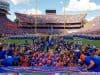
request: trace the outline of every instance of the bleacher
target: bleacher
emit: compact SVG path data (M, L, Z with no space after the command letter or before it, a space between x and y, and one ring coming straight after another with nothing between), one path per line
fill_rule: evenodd
M19 13L15 13L17 18L20 22L20 23L19 27L23 27L23 26L27 27L31 26L29 27L34 27L37 23L37 29L39 25L39 28L41 24L41 28L42 30L42 25L46 27L51 27L48 25L53 25L55 29L55 25L56 27L57 25L58 29L64 29L65 25L64 27L64 24L66 25L66 30L68 27L68 29L72 28L70 29L74 28L78 29L77 28L82 28L83 27L83 23L85 15L85 14L70 15L65 16L63 15L47 15L49 14L43 15L30 15ZM64 28L60 28L58 27L62 27ZM78 24L80 25L77 25ZM75 26L76 24L76 27Z
M100 25L99 27L100 23L100 16L95 17L91 22L90 20L91 26L91 27L86 26L89 28L84 28L79 31L79 33L88 34L96 35L100 35Z

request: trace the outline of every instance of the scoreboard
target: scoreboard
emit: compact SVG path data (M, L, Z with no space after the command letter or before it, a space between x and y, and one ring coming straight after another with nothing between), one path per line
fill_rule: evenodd
M52 14L56 14L56 10L46 10L46 14L51 13Z

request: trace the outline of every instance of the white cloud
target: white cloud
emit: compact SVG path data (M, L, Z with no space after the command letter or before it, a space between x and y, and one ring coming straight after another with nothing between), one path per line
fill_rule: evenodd
M13 14L15 13L10 11L10 15L7 15L8 18L12 21L14 21L16 18L15 14Z
M85 19L88 21L92 21L95 17L90 17Z
M94 2L90 2L90 0L70 0L68 5L65 9L67 10L65 11L87 11L100 10L100 5L98 5ZM64 8L63 9L64 11Z
M10 0L14 3L12 4L16 4L14 5L22 3L27 3L31 1L29 0Z
M60 1L60 4L63 4L63 1Z
M34 9L28 9L28 10L26 9L20 10L16 12L27 14L29 15L32 14L42 14L42 11L38 10L37 10L33 8Z
M40 15L38 14L43 14L42 11L38 10L36 12L36 9L27 9L29 10L24 9L22 10L17 10L16 12L24 14L32 15L35 14L35 15L37 14ZM13 21L17 18L16 17L13 11L12 13L10 10L11 15L7 15L8 18Z

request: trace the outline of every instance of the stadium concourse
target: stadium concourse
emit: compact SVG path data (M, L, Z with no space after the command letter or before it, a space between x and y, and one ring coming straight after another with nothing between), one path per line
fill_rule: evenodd
M87 44L83 45L82 43L77 43L66 40L67 39L73 39L73 37L78 37L96 40L100 40L100 25L99 27L100 21L100 17L96 17L90 24L91 28L84 27L86 24L85 18L86 14L67 15L65 19L64 15L56 15L56 13L52 13L52 11L53 11L57 12L54 10L48 10L50 11L49 13L47 9L46 11L46 15L30 15L18 13L15 13L17 18L16 19L16 23L11 21L7 18L7 16L9 9L9 5L10 4L1 2L2 8L0 5L0 33L1 37L6 37L10 39L17 39L15 40L22 38L20 39L30 38L33 40L32 44L28 44L27 41L27 40L21 45L17 45L17 44L12 42L12 43L9 44L5 39L0 43L0 72L8 72L10 66L10 72L12 72L14 70L14 72L19 72L23 70L22 66L23 67L25 72L25 68L32 71L39 71L48 72L52 71L59 72L73 71L77 72L82 71L96 72L100 72L100 49L98 48L94 45ZM22 68L18 70L14 69L15 67L19 67ZM47 36L42 36L42 34L47 34ZM40 34L35 35L36 32ZM63 34L63 33L65 34L60 36L58 35ZM52 36L56 34L58 36ZM4 9L3 7L4 5Z

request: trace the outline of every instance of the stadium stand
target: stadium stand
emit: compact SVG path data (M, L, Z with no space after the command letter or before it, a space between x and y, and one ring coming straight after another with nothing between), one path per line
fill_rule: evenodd
M73 71L77 72L83 71L96 72L100 72L100 49L95 46L96 45L85 44L85 45L81 43L68 41L68 39L72 40L75 38L73 37L85 38L91 40L100 40L100 25L99 27L100 21L100 17L97 17L92 20L90 24L91 24L91 28L84 28L86 14L66 15L67 16L61 15L55 15L56 11L55 11L52 13L47 13L47 12L51 10L46 11L46 14L47 15L29 15L21 13L15 13L17 18L16 18L19 22L18 24L13 22L8 19L6 15L9 14L9 4L4 2L0 2L0 5L5 6L3 7L0 6L0 35L8 36L7 40L8 39L17 39L15 40L21 39L32 39L32 43L30 44L28 44L27 40L25 40L25 43L21 44L16 44L15 42L10 44L5 40L3 40L0 44L0 72L2 72L2 70L6 72L5 69L9 72L15 70L14 72L20 72L18 71L24 72L22 71L26 72L23 70L29 71L45 72L51 72L49 71L58 72L56 71L62 72ZM51 33L60 35L63 31L64 32L67 34L62 36L57 36L57 37L52 35L48 36ZM41 35L39 35L35 36L35 28L37 28L37 32L41 33ZM49 34L46 36L41 36L43 32ZM71 32L65 32L64 28ZM18 70L14 69L19 67L22 68ZM72 34L71 31L74 31ZM90 23L86 24L87 25ZM88 65L93 65L91 66ZM28 70L27 69L25 68L28 68ZM65 23L65 27L64 25ZM92 60L92 64L91 62ZM10 70L9 68L10 66Z
M90 20L91 27L86 26L88 27L86 28L84 28L79 31L79 33L88 34L93 34L95 36L96 35L100 35L100 25L99 27L100 23L100 16L95 17L91 22Z
M85 14L70 15L67 15L65 19L64 16L65 15L57 15L55 14L51 15L53 14L39 15L30 15L19 13L15 13L17 18L15 19L18 19L20 23L19 24L18 26L21 27L29 27L27 28L31 27L39 29L50 29L51 27L51 26L55 29L65 29L63 28L68 29L78 29L83 27L85 18ZM65 22L65 26L64 24Z

